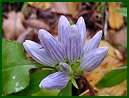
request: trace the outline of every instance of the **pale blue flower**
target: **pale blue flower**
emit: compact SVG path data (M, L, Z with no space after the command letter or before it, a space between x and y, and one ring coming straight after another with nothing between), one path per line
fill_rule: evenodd
M58 72L51 74L42 80L38 87L51 90L54 89L62 89L66 86L68 82L71 78L71 76L76 77L76 75L78 75L84 70L94 69L98 67L101 63L105 57L108 51L108 47L105 46L101 47L98 48L99 45L101 40L102 35L102 31L100 31L88 42L84 45L86 38L86 26L83 17L80 17L77 22L76 25L70 25L70 24L66 17L62 16L61 17L59 20L58 29L58 40L55 39L50 33L43 29L40 29L38 34L39 40L40 38L41 45L32 41L28 40L26 40L23 44L23 45L25 49L32 58L41 64L46 65L44 66L49 66L58 68Z
M51 74L42 80L40 84L39 85L40 88L43 88L49 90L54 89L57 88L55 89L60 89L64 88L67 84L67 83L69 80L69 78L66 73L62 72L56 72L52 74Z

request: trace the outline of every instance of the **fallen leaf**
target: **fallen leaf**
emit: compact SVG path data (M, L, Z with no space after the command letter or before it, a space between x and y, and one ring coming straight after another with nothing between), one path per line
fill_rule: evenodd
M29 34L33 32L33 29L32 28L28 28L20 35L19 36L17 39L17 42L22 43L25 41L26 37L26 36L31 35Z
M57 13L70 14L68 10L67 3L65 2L54 2L56 3L51 3L52 11L56 13Z
M51 31L49 31L53 34L58 34L58 21L56 21L51 27Z
M11 12L9 12L8 17L8 19L4 19L2 28L4 32L5 38L8 39L16 39L25 29L25 28L22 23L24 20L25 19L23 13L19 12L17 13L13 11Z
M114 11L121 8L120 7L118 4L119 3L114 2L110 2L109 4L108 2L109 15L108 20L109 24L112 29L120 29L123 25L124 22L123 17L120 13Z
M70 13L70 15L71 13L73 17L76 17L79 13L79 4L81 3L77 2L76 3L74 2L69 2L68 4L67 2L68 9Z
M36 8L39 8L41 10L46 10L51 9L52 12L66 15L73 15L71 16L76 17L77 16L79 11L78 10L79 4L81 3L77 2L45 2L47 3L43 2L28 2L28 4Z
M36 8L38 8L42 10L46 10L50 8L51 7L49 2L27 2L28 4Z
M48 31L50 30L50 29L49 25L42 21L37 19L28 19L30 20L25 20L24 23L28 26L39 29L44 29Z
M117 31L112 30L108 30L107 36L107 40L114 46L118 47L121 46L125 47L127 43L127 35L126 31L127 33L127 28L122 28L121 30L116 32Z
M52 11L56 13L65 14L69 14L73 16L74 17L76 17L77 16L79 11L78 12L79 3L77 2L58 2L54 3L51 3Z

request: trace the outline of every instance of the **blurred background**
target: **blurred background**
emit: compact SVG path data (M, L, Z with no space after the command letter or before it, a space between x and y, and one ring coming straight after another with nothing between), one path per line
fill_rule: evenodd
M100 67L91 72L86 73L86 76L90 83L92 85L96 95L101 96L126 96L127 90L127 79L126 75L127 61L127 11L126 4L121 2L66 2L3 2L2 5L2 38L5 39L15 40L19 42L19 43L23 43L26 39L32 40L39 43L39 40L37 36L39 28L40 29L41 28L45 29L50 32L53 36L57 37L58 33L58 21L61 15L63 15L67 17L71 22L76 23L77 19L81 16L84 18L86 25L87 30L86 32L87 38L86 42L96 33L100 30L103 30L103 37L100 46L104 46L104 45L109 47L109 51L107 56ZM85 84L82 78L81 80L77 80L80 90L73 88L73 95L79 95L84 96L88 95L87 89L86 91L85 88ZM31 60L33 59L27 54L28 59Z

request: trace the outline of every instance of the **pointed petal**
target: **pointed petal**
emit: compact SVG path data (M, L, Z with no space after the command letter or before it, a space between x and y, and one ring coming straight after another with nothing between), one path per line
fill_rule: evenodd
M59 65L61 70L62 71L66 73L70 73L72 70L70 66L68 64L64 63L60 63Z
M85 22L83 18L84 17L80 17L77 22L76 25L78 29L80 34L81 34L82 42L85 43L86 37L86 27Z
M46 52L42 47L42 46L32 41L28 40L26 40L23 44L24 47L28 54L35 60L40 63L44 65L51 66L56 66L54 65L58 62L53 62L55 61L51 59L53 58L50 58L48 54Z
M64 44L64 42L68 34L68 29L70 25L70 24L66 17L62 15L59 20L58 27L58 39L61 44Z
M93 69L97 68L101 63L104 59L105 58L108 51L108 47L104 46L96 49L95 49L92 51L84 55L81 61L81 63L80 67L82 70Z
M78 33L78 29L77 29L76 25L72 25L71 27L70 25L70 30L67 40L66 39L64 47L67 58L71 61L73 61L77 60L80 56L82 52L82 41L80 33Z
M60 43L61 42L59 42L49 33L45 30L44 29L40 29L39 32L38 36L41 42L44 47L44 48L48 54L50 56L52 56L50 57L56 61L61 62L59 61L64 61L65 56L64 58L64 52L62 47Z
M69 80L69 78L66 73L62 72L56 72L52 74L51 74L42 80L39 85L40 88L50 90L57 89L61 89L65 88Z
M100 43L102 35L102 30L100 31L96 34L93 36L93 38L88 41L88 44L87 42L85 46L84 47L84 51L83 49L84 52L83 53L85 54L94 49L98 47Z

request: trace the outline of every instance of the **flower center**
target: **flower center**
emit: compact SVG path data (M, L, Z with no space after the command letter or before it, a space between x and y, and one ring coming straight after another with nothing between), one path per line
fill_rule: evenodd
M68 60L67 64L71 67L72 72L69 74L75 77L79 76L77 75L82 75L83 73L83 71L79 68L80 64L80 59L76 60L78 61L70 62Z
M79 76L84 74L83 71L84 70L81 70L79 66L80 66L80 59L76 60L77 61L72 62L67 59L64 63L60 63L55 66L55 71L61 71L66 72L69 76L69 77L73 78L77 78ZM66 65L63 65L64 64Z

